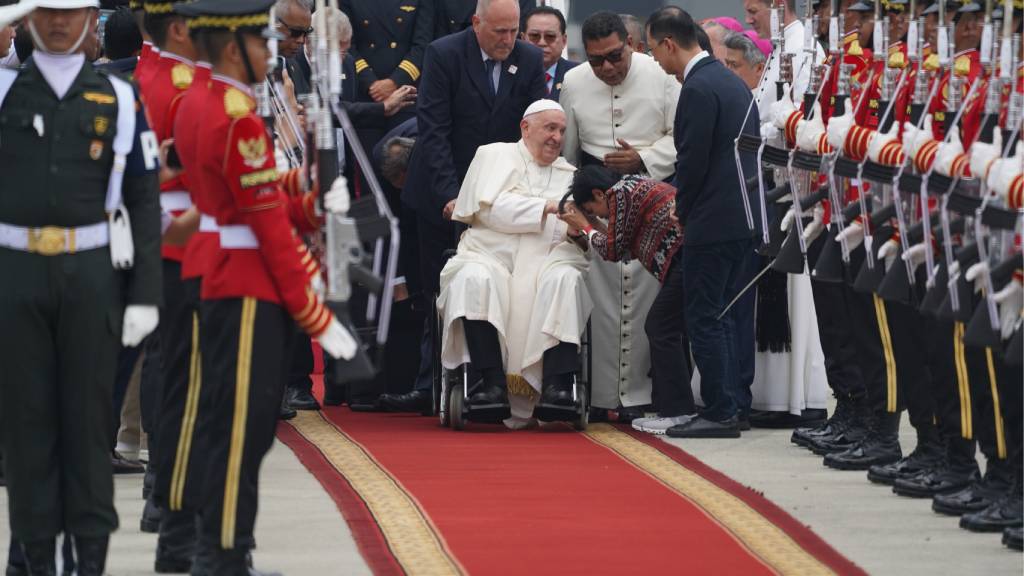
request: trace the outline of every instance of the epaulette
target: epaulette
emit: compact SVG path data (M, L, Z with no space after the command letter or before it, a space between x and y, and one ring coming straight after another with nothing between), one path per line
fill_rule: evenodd
M971 58L965 54L956 58L954 62L953 69L954 74L960 77L968 76L971 70Z
M890 53L887 64L889 68L896 69L901 69L906 67L906 59L904 53L898 50L896 51L890 51Z
M233 87L226 90L224 97L224 101L225 111L230 118L240 118L249 114L254 108L254 102L245 94L239 90Z
M923 64L924 69L928 71L935 71L939 69L940 65L940 61L938 55L934 53L928 55Z
M183 63L179 63L172 68L171 73L171 77L174 87L180 90L184 90L190 86L192 82L194 73L192 68Z

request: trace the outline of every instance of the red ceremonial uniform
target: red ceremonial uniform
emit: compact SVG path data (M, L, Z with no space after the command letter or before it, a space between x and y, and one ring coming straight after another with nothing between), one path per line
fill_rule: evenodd
M163 142L173 135L174 118L180 100L192 83L194 75L194 63L187 59L163 50L160 55L152 77L143 93L151 126L159 142ZM191 207L191 200L184 180L180 175L160 184L160 200L162 210L176 217ZM165 245L161 249L162 257L180 262L184 254L184 247Z
M205 300L250 297L283 306L301 328L314 337L323 334L333 316L310 287L310 279L319 272L317 264L299 238L289 219L287 198L280 185L272 146L262 119L255 114L255 102L248 86L220 75L214 75L210 89L210 100L220 104L206 109L199 140L199 160L203 194L207 197L220 229L220 249L203 277L201 297Z
M965 79L961 91L961 99L966 97L971 85L982 75L983 68L980 62L980 52L974 48L957 53L954 57L952 68L944 71L937 91L929 106L928 110L932 115L934 136L936 140L942 141L945 135L944 125L947 113L947 105L949 94L949 80L951 74L955 74L959 77ZM961 117L960 130L961 141L966 150L975 139L980 128L981 115L984 105L984 85L980 85L972 97L970 105Z
M851 31L844 36L843 41L844 47L843 60L844 64L852 66L849 84L850 97L846 105L848 109L858 103L862 93L871 76L872 57L871 50L862 48L859 43L856 31ZM835 104L836 90L840 70L838 66L831 66L829 75L822 89L823 115L823 120L827 123L831 116ZM868 102L864 102L856 112L855 123L860 126L874 127L866 123L872 112Z
M155 71L155 67L159 57L159 51L151 42L143 42L138 62L136 66L134 77L141 93L145 90ZM143 102L145 103L144 97Z
M1002 85L1001 92L999 118L998 125L1004 129L1012 129L1012 127L1007 127L1007 115L1009 108L1011 92L1015 91L1019 94L1024 94L1024 63L1021 63L1011 78L1011 83Z
M173 133L175 138L175 145L185 173L191 199L203 218L198 231L192 235L186 245L182 262L182 279L201 278L219 247L219 239L215 229L212 210L203 193L203 184L200 177L199 160L199 140L206 111L213 106L222 104L212 101L210 88L212 72L209 64L200 62L196 67L192 84L182 97L175 116Z

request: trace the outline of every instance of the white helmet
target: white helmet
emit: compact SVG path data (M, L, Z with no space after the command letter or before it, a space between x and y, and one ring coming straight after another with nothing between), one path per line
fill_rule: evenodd
M99 0L36 0L35 3L38 8L60 9L98 8L99 8Z
M30 19L28 23L28 29L33 39L36 49L50 54L61 55L66 55L75 53L81 46L91 28L91 24L87 19L77 41L68 51L58 53L51 51L39 35L35 27L35 23ZM41 8L61 10L72 10L84 8L99 8L99 0L32 0L35 8Z
M24 0L19 3L6 6L0 6L0 27L6 26L17 20L21 19L37 7L38 3L37 0Z

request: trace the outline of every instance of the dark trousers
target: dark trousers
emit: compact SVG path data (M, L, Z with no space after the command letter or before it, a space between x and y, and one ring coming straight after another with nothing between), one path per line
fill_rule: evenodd
M968 351L962 344L963 324L937 318L929 350L932 367L932 390L940 432L946 444L951 466L967 471L976 469L974 423L972 405L971 380L980 377L976 370L971 370L968 366L976 366L978 362L968 362Z
M896 359L897 385L895 403L888 403L887 411L891 413L906 408L910 424L916 429L931 427L935 420L936 409L934 399L930 392L932 375L925 344L933 324L932 320L924 316L914 307L900 303L886 302L887 316L892 337L892 348Z
M429 298L439 290L439 275L445 263L443 254L447 250L455 248L457 244L455 226L449 222L440 226L431 221L418 216L417 227L420 255L420 268L422 287L425 297Z
M432 390L433 384L433 357L434 353L433 348L432 332L430 324L435 318L428 310L427 317L424 322L424 326L420 343L420 359L416 377L413 387L414 390L419 391L428 392ZM426 300L428 305L435 306L434 296L430 295Z
M106 536L117 528L118 522L113 503L113 480L110 459L110 431L112 427L112 392L122 328L123 302L121 280L112 268L108 249L97 249L70 255L47 257L0 248L0 268L8 273L0 299L0 318L4 318L0 336L0 414L12 535L22 543L54 538L59 532L86 537Z
M289 366L288 387L294 389L311 393L313 384L310 376L314 369L314 361L311 338L304 332L296 326L293 338L294 344Z
M875 295L851 291L851 326L865 388L867 403L871 411L877 414L887 410L891 402L898 402L897 385L896 357L891 344L891 333L889 325L886 303Z
M156 450L151 450L150 461L155 469L156 477L152 495L155 503L163 509L177 511L184 509L186 479L189 469L202 384L199 348L199 320L198 309L199 279L182 281L180 274L180 263L164 260L164 282L165 304L160 321L161 364L163 368L163 387L157 412Z
M200 537L206 545L214 548L243 550L253 547L253 529L257 513L259 468L264 456L272 445L289 365L294 322L281 306L251 298L237 299L205 300L201 303L201 343L205 402L199 414L197 448L206 457L201 482L200 513Z
M489 385L503 385L506 381L498 333L494 326L485 321L463 319L462 320L473 370L480 373L485 383ZM556 377L576 372L580 369L578 352L575 344L562 342L545 351L543 357L543 369L542 376L545 381L550 377Z
M738 413L744 416L749 415L752 402L751 388L754 380L756 342L756 330L755 317L757 294L756 289L750 289L738 299L729 312L735 327L735 337L737 377L737 384L733 394L737 407ZM763 259L751 248L741 263L741 269L736 279L733 294L738 294L760 271L763 265Z
M658 398L659 414L664 417L672 417L695 413L695 408L690 383L690 372L688 364L689 344L686 337L684 309L679 303L685 301L683 287L683 276L680 253L676 252L664 281L649 310L644 328L650 345L653 395Z
M709 420L723 420L733 417L738 410L733 395L738 383L736 326L732 315L719 316L736 293L736 283L751 250L751 240L744 240L706 245L683 246L681 258L684 294L686 331L689 337L695 364L701 375L701 395L705 405L702 415Z
M823 350L828 383L837 398L862 398L866 393L853 333L853 297L852 290L846 283L831 283L812 280L812 289L821 345Z
M972 416L974 432L980 449L988 461L1008 459L1014 443L1010 437L1011 433L1007 426L1006 415L1015 408L1020 411L1020 406L1014 407L1006 402L1013 397L1012 388L1020 389L1022 385L1022 372L1020 366L1012 367L1004 363L1000 352L987 348L966 347L966 352L973 412Z

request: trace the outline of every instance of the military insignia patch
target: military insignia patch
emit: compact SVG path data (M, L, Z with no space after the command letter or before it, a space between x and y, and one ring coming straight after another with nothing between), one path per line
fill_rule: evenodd
M102 116L98 116L94 118L93 123L94 130L97 135L101 136L105 135L109 128L110 123L110 119L106 117Z
M246 166L255 169L261 168L266 164L268 159L267 148L267 142L265 138L258 137L251 139L240 139L237 146L239 154L241 155Z
M99 104L116 104L116 98L112 95L99 92L86 92L82 94L85 100Z
M401 6L400 9L408 13L412 12L416 10L416 6Z
M252 102L244 93L234 88L230 88L225 92L224 99L225 112L232 118L239 118L248 115L252 109Z
M89 155L92 160L96 161L100 159L102 155L104 147L102 140L93 140L90 145L89 151Z
M191 85L193 78L193 69L187 65L182 63L179 63L172 68L171 73L172 82L175 87L180 90L187 88Z

